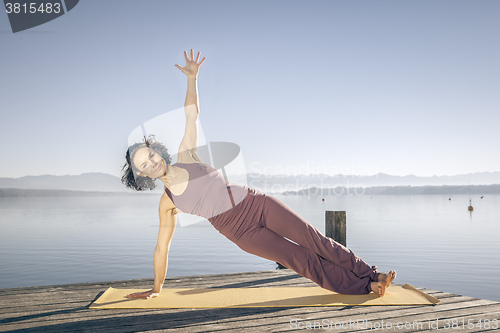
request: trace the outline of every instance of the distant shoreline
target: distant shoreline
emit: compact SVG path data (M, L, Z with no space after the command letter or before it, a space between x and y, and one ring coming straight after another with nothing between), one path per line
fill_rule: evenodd
M453 185L431 186L385 186L363 187L342 187L344 186L322 188L314 187L291 191L269 193L269 194L290 195L307 195L309 196L332 195L340 196L345 195L455 195L459 194L466 195L477 194L475 195L500 194L500 184L494 184L492 185ZM69 197L128 196L161 195L162 191L133 192L89 191L80 191L49 189L30 189L8 188L0 188L0 197Z
M7 188L0 188L0 197L82 197L111 196L134 196L157 195L162 193L157 191L155 192L116 192L94 191L76 191L68 190L46 189L29 189Z
M371 176L336 175L316 174L292 176L288 175L269 175L252 173L244 174L236 174L229 177L229 181L250 187L265 193L274 194L304 194L309 195L330 193L334 195L351 195L355 191L355 195L400 194L444 194L448 195L460 193L468 194L471 190L477 193L500 193L499 187L483 187L492 184L500 184L500 171L496 172L485 172L462 175L450 176L420 177L412 175L404 176L393 176L381 173ZM155 190L138 193L126 188L119 177L101 173L86 173L75 176L58 176L48 175L11 178L0 177L0 197L58 197L71 196L75 197L90 196L117 196L162 194L163 184L159 183Z
M385 186L363 187L345 187L341 186L332 188L322 188L314 187L293 191L287 191L280 194L287 195L357 195L455 195L460 194L464 195L473 194L479 195L492 194L500 194L500 184L495 184L491 185L453 185L431 186Z

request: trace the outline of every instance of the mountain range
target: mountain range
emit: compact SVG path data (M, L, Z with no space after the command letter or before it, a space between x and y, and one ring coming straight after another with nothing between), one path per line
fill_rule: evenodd
M413 175L403 176L396 176L380 173L372 176L336 175L317 174L292 176L286 175L266 175L253 173L247 174L247 186L266 192L278 193L303 190L309 188L331 188L344 187L348 188L422 186L483 185L500 184L500 172L481 172L452 176L443 176L421 177ZM135 192L125 188L118 177L103 173L85 173L80 175L72 175L56 176L52 175L26 176L18 178L0 178L0 188L5 189L56 190L104 192ZM151 192L160 192L164 189L158 181L158 187Z
M401 176L397 176L380 173L369 176L341 175L341 174L332 176L324 174L291 176L279 175L271 176L259 174L251 174L247 175L249 186L266 191L277 192L295 191L314 187L318 188L355 187L371 187L416 186L442 186L465 185L483 185L500 184L500 172L480 172L467 174L451 176L442 176L422 177L413 175Z
M126 189L118 177L108 174L94 172L96 173L86 173L79 175L70 175L58 176L52 175L26 176L18 178L0 178L0 188L32 189L55 190L89 191L103 191L122 192L127 191Z

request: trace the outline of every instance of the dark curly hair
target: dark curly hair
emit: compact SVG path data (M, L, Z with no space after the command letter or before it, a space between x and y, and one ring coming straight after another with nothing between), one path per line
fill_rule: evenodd
M139 191L152 190L156 187L155 180L149 177L140 176L136 174L137 168L133 165L132 161L136 152L141 148L145 147L149 147L157 153L160 154L167 164L171 165L171 157L166 147L162 143L154 141L154 137L149 136L148 139L144 138L144 143L136 143L130 146L127 150L125 156L126 161L122 168L122 173L121 182L127 187Z

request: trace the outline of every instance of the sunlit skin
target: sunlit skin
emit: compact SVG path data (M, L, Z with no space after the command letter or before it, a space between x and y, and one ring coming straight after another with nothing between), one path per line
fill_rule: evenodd
M156 152L152 149L147 147L144 147L137 150L132 160L136 169L136 174L139 176L147 177L160 180L171 192L177 195L183 192L183 191L187 185L189 175L185 169L174 166L168 165L161 155Z
M187 76L188 89L186 95L185 106L186 124L184 137L179 147L178 158L178 163L193 163L202 162L197 154L198 138L198 132L197 123L199 110L197 88L197 77L199 68L206 58L199 61L200 51L195 57L192 49L189 56L184 52L186 66L174 65ZM159 212L160 218L160 227L157 244L154 255L154 267L155 273L154 286L151 290L129 294L128 298L141 298L150 299L159 296L165 279L168 263L168 254L176 223L175 213L180 211L164 192L160 200ZM159 180L175 195L180 195L186 189L189 179L189 174L185 169L167 164L160 154L148 147L144 147L137 150L132 158L132 162L138 176L144 176ZM374 293L382 297L396 276L396 271L391 271L387 273L380 273L377 282L371 282L370 287Z
M134 154L133 162L137 170L137 174L140 176L145 176L162 181L165 186L175 194L180 194L187 186L189 176L185 169L180 168L168 165L162 157L152 149L147 147L139 148L135 155ZM380 296L384 296L386 290L395 278L396 276L396 272L391 270L388 274L384 273L379 274L378 278L378 282L371 282L371 287L372 291ZM143 297L143 293L135 293L138 295L132 294L128 297Z
M371 288L374 293L378 293L379 296L384 296L385 292L386 292L386 288L388 288L396 276L396 272L395 271L391 271L388 273L380 273L378 277L378 282L371 282L370 287L371 285Z
M197 154L198 138L198 132L197 123L199 111L197 88L197 77L200 65L206 60L204 56L200 62L200 51L194 58L194 53L191 48L190 55L184 50L185 66L175 65L187 78L187 90L184 108L186 119L185 132L177 154L179 163L191 163L202 162ZM159 296L163 286L168 265L168 254L176 223L176 212L180 211L164 192L160 200L159 211L160 225L157 244L154 253L154 285L151 290L129 294L127 298L140 298L151 299ZM174 195L179 195L186 189L189 178L188 172L184 169L166 164L162 157L150 148L145 147L138 150L133 157L133 161L137 174L160 180Z
M150 148L145 147L139 149L134 156L133 161L139 176L145 176L162 181L169 189L175 193L181 193L187 185L188 180L188 175L185 169L180 168L173 166L169 166L161 156ZM382 273L378 275L378 282L371 282L371 289L380 296L384 296L386 289L396 277L396 272L391 270L388 274Z
M155 179L159 179L167 174L168 168L163 158L157 153L153 149L146 147L144 147L137 150L132 160L136 170L136 174L139 176L148 177Z

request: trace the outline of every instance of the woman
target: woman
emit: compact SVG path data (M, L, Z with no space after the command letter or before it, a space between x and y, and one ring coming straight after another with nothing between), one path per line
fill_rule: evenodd
M162 144L145 139L145 143L137 143L127 150L122 180L128 187L141 190L154 188L154 178L162 181L165 186L165 191L161 198L159 206L160 226L157 243L154 253L154 287L149 291L130 294L130 298L152 298L158 296L161 291L166 276L169 249L176 225L176 214L180 211L206 217L217 230L245 251L282 264L326 289L344 294L365 294L373 291L380 296L384 295L386 289L397 275L393 270L387 274L380 273L375 266L370 266L345 247L322 235L318 230L295 213L287 206L275 198L246 187L228 183L221 174L201 161L197 154L198 137L197 122L199 112L197 90L197 77L199 69L205 58L199 62L200 51L193 60L193 49L189 57L184 51L186 63L185 68L175 64L187 77L188 86L184 109L186 117L185 133L180 145L177 163L170 165L171 160L166 148Z

